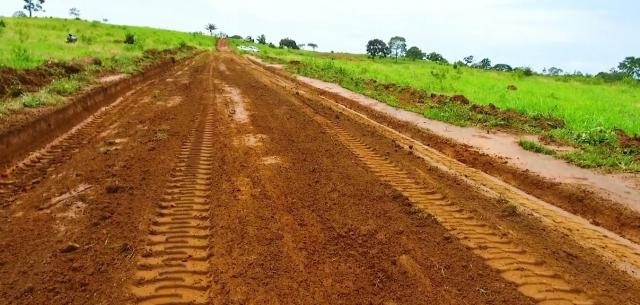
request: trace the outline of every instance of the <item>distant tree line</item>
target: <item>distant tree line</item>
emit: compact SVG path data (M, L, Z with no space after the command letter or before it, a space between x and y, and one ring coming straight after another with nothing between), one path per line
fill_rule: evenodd
M398 36L394 36L386 43L380 39L375 39L369 40L366 46L366 53L371 59L393 57L396 61L402 57L414 61L419 60L424 60L445 65L450 65L449 61L437 52L425 53L418 46L413 46L407 49L407 41L404 37ZM537 74L534 70L529 67L513 67L509 64L501 63L493 64L490 58L483 58L476 62L474 56L471 55L453 63L454 68L465 66L466 67L484 70L491 70L505 72L514 72L519 73L525 76L531 76ZM598 73L595 77L608 82L620 81L626 79L631 79L640 80L640 57L627 57L616 67L607 72ZM593 78L594 76L577 71L571 74L558 67L544 68L541 74L550 76L561 77L566 77Z

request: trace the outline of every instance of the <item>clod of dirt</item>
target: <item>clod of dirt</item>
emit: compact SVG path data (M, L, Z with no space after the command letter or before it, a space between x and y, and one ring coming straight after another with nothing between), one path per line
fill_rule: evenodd
M421 266L416 263L410 256L406 255L401 255L397 260L398 265L412 278L419 283L422 288L429 292L433 290L433 286L430 279L426 275L424 271Z
M620 147L626 149L636 149L640 150L640 135L630 136L626 134L626 132L620 129L615 129L615 133L617 137Z
M125 192L127 189L128 188L120 185L109 185L107 186L106 186L105 190L107 194L115 194Z
M80 249L80 245L79 245L75 243L70 243L68 244L59 251L62 253L69 253L74 252Z
M133 247L129 244L127 243L123 243L118 246L117 251L120 253L129 253L133 252Z
M455 95L449 99L453 102L465 105L469 105L470 103L470 101L463 95Z
M512 91L516 91L519 89L514 85L508 85L507 88L507 90Z

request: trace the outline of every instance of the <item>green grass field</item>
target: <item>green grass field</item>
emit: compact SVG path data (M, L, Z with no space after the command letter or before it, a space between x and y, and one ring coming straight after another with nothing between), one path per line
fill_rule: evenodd
M10 18L0 17L7 27L0 27L0 65L19 69L35 67L47 60L68 61L79 58L94 57L100 58L107 66L124 67L133 58L140 57L144 50L153 49L163 50L178 47L183 44L199 48L213 48L213 43L211 37L180 32L142 27L124 26L77 20L50 18ZM134 34L136 40L135 44L129 45L123 43L126 33ZM66 44L65 39L70 32L78 37L78 42L74 44Z
M370 59L363 55L323 53L297 50L278 49L257 45L260 49L258 56L273 62L285 64L291 72L340 84L346 88L381 100L391 105L421 113L426 117L464 126L477 125L489 128L494 127L541 135L556 142L577 147L579 151L557 156L584 167L592 167L628 171L640 171L639 151L635 149L622 149L618 144L614 129L620 129L631 135L640 135L640 82L633 80L608 84L601 79L588 77L574 77L526 76L521 73L478 70L464 66L455 68L451 65L442 65L426 61L418 61L386 59ZM431 93L450 95L464 95L474 104L484 105L493 104L503 110L513 110L527 117L554 117L564 121L565 127L548 130L541 130L537 128L472 113L467 107L458 105L400 105L394 97L380 90L374 90L364 85L370 79L382 84L392 84L409 87ZM516 86L517 90L506 90L509 85ZM235 45L247 45L241 41L233 41Z
M215 41L209 36L166 30L140 27L113 25L97 22L52 18L10 18L0 17L4 26L0 26L0 67L7 67L17 69L24 69L37 67L47 61L68 62L85 58L99 58L102 66L87 66L82 73L53 79L51 83L37 92L27 92L16 98L0 97L0 117L28 108L55 106L66 101L63 97L71 95L94 82L96 76L104 72L115 73L134 73L139 71L146 65L162 58L146 57L144 52L152 49L159 50L176 49L175 58L191 55L193 50L179 47L190 46L199 49L214 49ZM66 43L66 37L69 32L78 37L77 43L71 44ZM126 34L134 35L135 44L124 44Z

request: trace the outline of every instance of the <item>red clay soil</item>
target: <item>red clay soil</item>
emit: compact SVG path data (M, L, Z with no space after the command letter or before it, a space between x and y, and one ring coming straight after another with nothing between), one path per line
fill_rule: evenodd
M269 84L270 75L258 72L233 54L204 54L154 78L148 85L136 87L99 120L72 137L69 142L48 152L54 160L41 156L38 162L11 175L12 204L0 210L0 304L135 304L130 293L140 258L159 254L148 251L155 231L150 229L165 215L158 211L174 169L187 166L178 161L193 134L203 133L198 124L203 115L213 116L206 128L211 129L204 164L212 170L206 199L210 236L206 236L210 284L204 286L211 304L537 304L453 236L434 219L412 208L407 198L364 167L360 159L308 115L309 111L343 124L346 131L359 136L372 132L288 91ZM562 273L582 289L592 294L596 304L621 304L640 297L640 286L554 234L543 235L533 221L511 221L509 217L503 223L522 236ZM374 134L365 140L374 143L380 153L399 161L409 171L423 170L456 200L493 213L492 201L433 170L423 167L406 152L394 149L392 142Z
M467 145L463 145L421 129L413 125L396 120L339 95L319 89L297 81L287 73L275 68L267 68L274 74L290 79L298 86L322 96L328 97L340 103L367 115L372 118L406 134L458 161L489 174L517 187L534 196L587 219L594 224L608 229L635 242L640 242L640 215L624 206L583 187L551 181L533 173L509 165L505 161L490 155L484 154Z

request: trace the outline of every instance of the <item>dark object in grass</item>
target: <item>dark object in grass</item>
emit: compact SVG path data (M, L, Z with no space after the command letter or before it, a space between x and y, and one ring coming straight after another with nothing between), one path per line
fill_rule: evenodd
M507 85L507 90L512 91L516 91L519 89L514 85L509 85L508 87Z
M6 24L5 24L4 20L0 19L0 28L6 28Z
M78 39L77 36L74 35L70 33L67 35L66 42L66 43L71 44L76 43Z
M128 33L124 35L126 36L125 37L124 42L125 44L129 44L131 45L135 44L135 35L133 34Z

